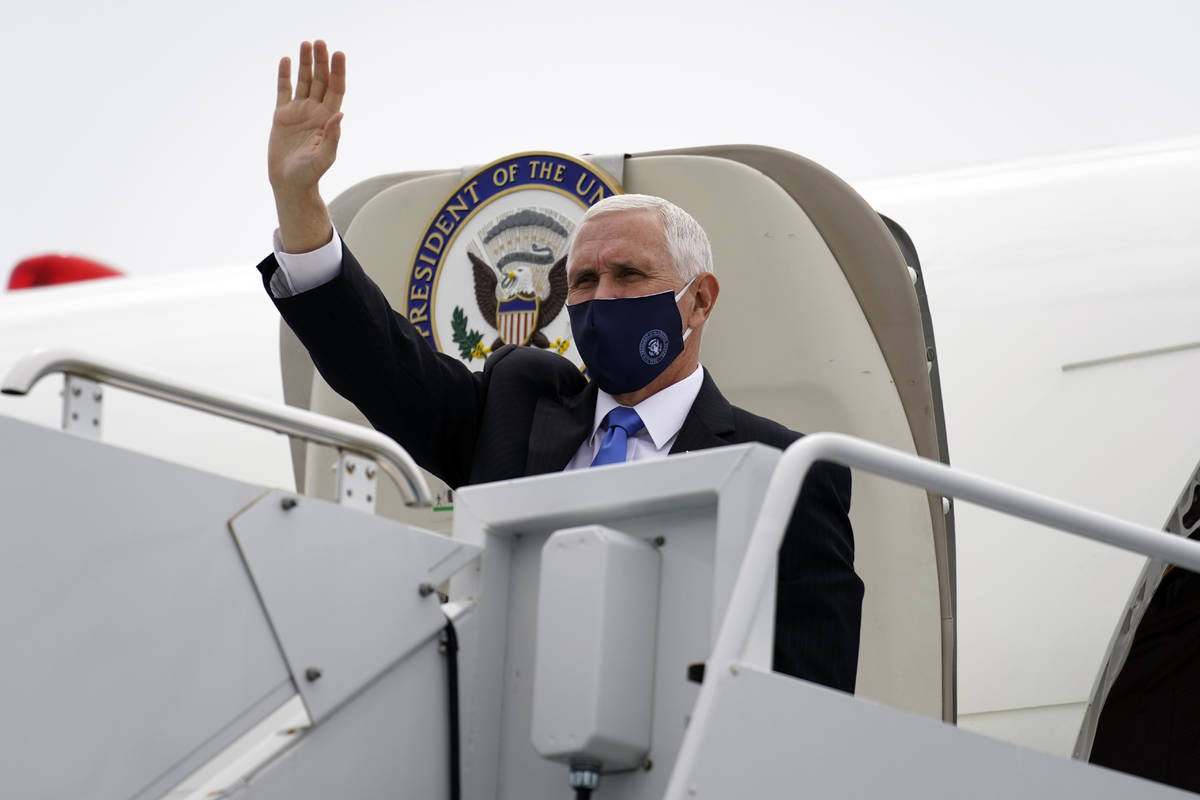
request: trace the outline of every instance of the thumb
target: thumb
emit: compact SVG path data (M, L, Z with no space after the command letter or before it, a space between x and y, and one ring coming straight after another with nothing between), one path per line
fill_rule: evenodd
M322 129L315 160L319 170L322 174L332 166L336 159L336 155L341 133L340 123L343 115L339 112L328 119Z
M338 112L329 118L326 122L323 128L323 137L335 147L340 139L341 131L341 122L344 116L342 112Z

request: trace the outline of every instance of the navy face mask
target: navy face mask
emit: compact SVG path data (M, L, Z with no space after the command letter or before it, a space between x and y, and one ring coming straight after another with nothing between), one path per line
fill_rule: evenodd
M664 371L683 351L684 341L691 330L682 331L683 323L676 303L694 281L695 277L679 293L673 295L670 291L630 298L594 299L567 306L574 340L590 377L602 389L611 394L623 394L643 388Z

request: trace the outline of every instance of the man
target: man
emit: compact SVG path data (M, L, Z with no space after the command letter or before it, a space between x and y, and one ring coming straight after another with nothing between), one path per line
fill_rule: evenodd
M708 239L694 219L667 201L633 194L606 199L589 210L577 228L568 253L568 306L574 339L589 372L590 382L567 359L539 348L503 346L489 356L480 374L429 347L405 318L394 312L334 231L317 184L336 156L345 86L345 57L319 42L301 45L297 84L293 93L290 59L282 58L268 160L279 220L275 252L258 266L274 301L331 387L354 402L376 428L399 441L420 464L453 487L752 441L784 448L801 435L728 404L698 360L703 329L719 295ZM845 468L820 463L807 478L779 555L774 669L847 691L854 690L863 586L853 569L853 540L849 520L850 476Z

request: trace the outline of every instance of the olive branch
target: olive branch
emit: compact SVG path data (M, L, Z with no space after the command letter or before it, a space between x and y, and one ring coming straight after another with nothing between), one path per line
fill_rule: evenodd
M458 346L461 358L469 361L476 357L475 352L482 339L482 333L475 330L468 330L467 325L468 320L461 306L456 306L452 313L452 340Z

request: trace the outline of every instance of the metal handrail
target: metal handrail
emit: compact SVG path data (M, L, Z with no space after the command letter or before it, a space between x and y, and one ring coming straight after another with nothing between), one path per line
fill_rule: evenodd
M707 676L701 688L664 798L686 800L686 778L695 768L704 730L712 723L718 691L717 684L736 667L735 662L744 658L753 621L764 590L775 591L770 576L803 481L816 461L830 461L961 500L1127 550L1154 557L1200 572L1200 543L1126 521L962 471L934 461L841 434L819 432L795 442L783 454L771 478L705 672Z
M405 495L408 506L427 507L432 505L432 493L424 476L411 456L393 440L372 429L305 410L211 389L65 348L55 348L36 351L18 361L5 376L0 392L13 395L26 395L40 379L50 374L61 373L78 376L169 402L376 459L380 467Z

